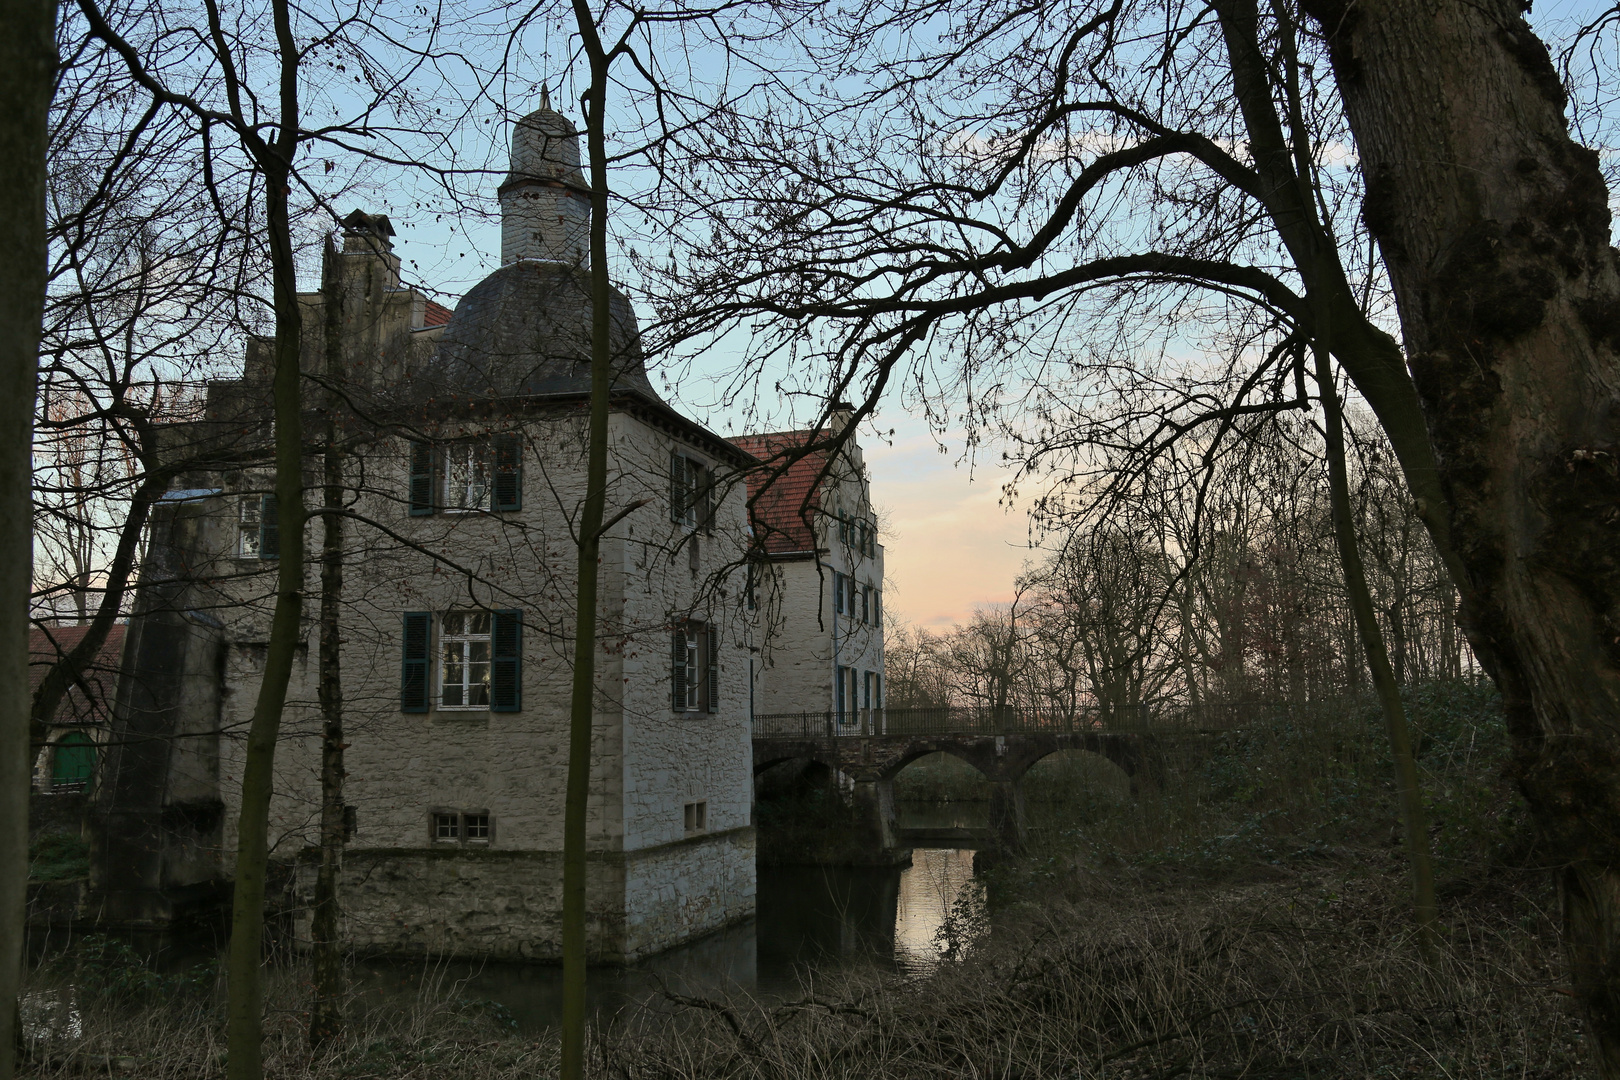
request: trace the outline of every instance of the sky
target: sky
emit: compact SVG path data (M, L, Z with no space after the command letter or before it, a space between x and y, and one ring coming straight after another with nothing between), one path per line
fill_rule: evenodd
M970 619L976 606L1010 600L1013 581L1033 553L1028 549L1028 520L1022 506L1000 506L1002 484L1009 476L995 452L988 463L971 464L961 460L961 440L947 441L945 454L923 423L900 414L881 417L882 430L895 429L893 440L878 440L863 431L860 439L870 475L872 498L885 528L885 606L902 620L935 630Z
M978 462L965 461L962 432L948 430L941 444L920 417L908 415L892 401L859 436L870 470L873 499L885 530L886 604L891 613L908 622L936 630L970 619L976 607L1010 600L1014 580L1031 558L1026 505L1002 505L1002 485L1010 476L1001 463L999 446L981 446ZM493 214L480 221L461 220L459 229L406 213L394 223L400 228L398 251L406 261L406 275L412 277L411 262L417 259L426 284L447 290L441 301L452 306L457 295L499 265L499 237ZM1589 20L1602 7L1593 0L1540 0L1531 17L1541 32L1555 37L1558 25ZM678 408L720 430L728 412L676 400ZM509 133L493 124L483 130L503 144ZM489 177L489 210L496 210L493 188L499 177ZM490 162L499 168L499 149ZM893 438L877 436L893 428Z
M963 432L948 430L941 446L924 421L889 403L858 436L870 471L872 498L885 532L885 606L896 618L935 630L969 620L977 607L1011 600L1013 582L1032 554L1028 548L1028 520L1023 505L1001 506L1002 485L1011 475L1000 460L1000 447L981 449L978 462L965 461ZM450 292L438 300L453 308L456 296L499 265L499 230L493 221L466 223L464 236L448 242L455 248L453 264L441 260L447 240L438 229L397 222L396 252L408 263L414 258L439 270L432 284ZM678 400L673 404L723 434L728 412ZM721 370L735 361L727 355L712 366Z

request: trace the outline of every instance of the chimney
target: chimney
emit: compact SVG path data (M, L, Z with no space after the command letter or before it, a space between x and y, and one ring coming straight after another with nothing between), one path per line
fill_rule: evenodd
M828 428L831 435L835 436L841 433L849 424L855 411L852 405L844 401L833 402L829 412Z
M393 289L399 286L400 259L393 252L392 238L396 235L386 215L372 214L356 209L341 221L343 238L342 255L352 257L379 257L386 268L384 288Z

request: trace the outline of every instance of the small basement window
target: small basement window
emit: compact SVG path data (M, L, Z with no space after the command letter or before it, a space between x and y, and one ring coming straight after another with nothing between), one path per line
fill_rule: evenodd
M696 801L685 804L683 810L685 832L689 835L705 832L707 828L707 801Z
M488 846L493 840L493 819L487 810L470 811L442 810L431 812L431 838L434 844L479 845Z

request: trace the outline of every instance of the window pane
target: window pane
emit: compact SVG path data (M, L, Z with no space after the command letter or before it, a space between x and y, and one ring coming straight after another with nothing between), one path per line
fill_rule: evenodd
M434 839L439 840L454 840L459 838L458 819L456 814L434 814Z
M240 556L252 558L259 555L261 497L251 496L242 499L239 504L240 521L239 526L238 552Z
M466 839L470 841L489 841L489 816L484 814L469 814L464 816L465 830Z
M491 642L492 612L448 612L443 617L444 631L441 658L441 700L444 707L488 707L491 663Z
M490 475L487 447L481 444L463 444L447 448L445 452L445 504L447 508L468 510L489 509Z

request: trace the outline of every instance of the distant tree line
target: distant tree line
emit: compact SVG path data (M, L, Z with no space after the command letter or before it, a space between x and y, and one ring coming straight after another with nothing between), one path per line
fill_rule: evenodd
M1003 706L1067 717L1087 711L1124 719L1152 710L1248 702L1302 702L1370 693L1367 667L1349 608L1335 544L1326 472L1314 430L1300 421L1254 426L1254 438L1201 488L1156 485L1054 537L1046 555L1016 580L1012 601L981 607L967 623L940 632L896 622L887 629L886 662L889 707ZM1397 678L1403 683L1456 679L1479 671L1456 623L1456 592L1384 444L1363 442L1352 465L1353 503L1370 585Z

